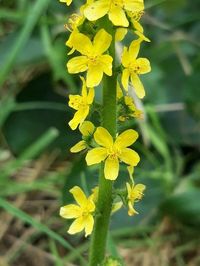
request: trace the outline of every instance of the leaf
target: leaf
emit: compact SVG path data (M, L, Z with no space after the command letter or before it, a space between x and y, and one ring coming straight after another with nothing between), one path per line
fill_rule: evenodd
M185 192L175 195L172 196L168 199L161 205L161 209L162 211L165 215L169 215L189 225L191 225L200 226L200 206L199 202L200 196L200 190L198 189L192 189Z

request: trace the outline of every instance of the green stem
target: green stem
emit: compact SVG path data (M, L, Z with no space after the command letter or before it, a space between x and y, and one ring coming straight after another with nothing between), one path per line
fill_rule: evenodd
M112 205L113 200L112 195L113 182L105 179L104 174L104 165L103 162L100 169L99 184L99 193L97 205L97 209L99 213L96 215L95 220L94 230L92 235L90 251L89 266L95 266L99 265L103 261L105 256L106 246L109 224ZM102 120L102 126L107 129L114 139L116 136L116 85L117 81L116 72L110 77L105 75L103 82L103 97ZM108 22L104 24L104 28L113 36L113 40L111 46L109 50L110 55L113 57L113 70L115 65L115 49L114 32L111 25L109 28Z

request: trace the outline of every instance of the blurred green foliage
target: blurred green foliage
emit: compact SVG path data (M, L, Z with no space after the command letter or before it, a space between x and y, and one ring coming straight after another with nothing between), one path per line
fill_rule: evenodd
M70 250L65 256L64 262L73 261L79 258L80 265L86 265L80 254L86 251L89 243L83 242L77 250L72 248L68 241L78 246L80 237L73 239L66 235L62 224L56 233L50 229L55 219L59 220L57 213L43 225L37 222L31 214L25 213L7 201L23 193L48 192L59 201L58 208L62 201L67 202L71 200L70 195L65 192L74 185L78 184L88 191L97 183L98 172L96 167L86 168L84 158L84 154L74 157L69 153L69 148L80 139L79 132L72 132L67 124L72 116L72 112L67 106L68 94L81 91L78 76L69 75L66 71L66 65L68 48L64 45L69 35L63 26L67 21L68 16L80 5L80 1L75 1L69 9L57 1L43 0L32 1L20 0L1 0L0 5L0 123L1 128L0 139L1 143L0 154L0 206L20 220L26 222L48 236L51 242L46 244L57 259L57 265L62 265L54 241L58 241L64 247ZM147 117L144 121L132 125L140 132L141 138L135 149L141 154L141 162L135 173L135 179L146 184L147 190L143 201L137 205L140 215L133 218L127 217L125 208L113 217L112 222L112 231L108 245L110 253L115 257L119 255L116 250L115 243L128 243L124 241L134 235L136 229L144 237L158 226L164 217L168 216L186 226L200 228L200 207L198 200L200 196L200 164L199 160L200 136L200 93L199 89L200 79L200 48L199 0L188 1L184 0L146 0L147 9L143 21L146 34L152 42L143 46L141 54L149 58L152 64L152 72L143 79L147 93L143 107ZM42 154L50 154L57 151L57 163L67 162L59 171L48 171L32 182L24 182L13 178L18 171L27 165L27 161L40 158ZM117 183L119 187L127 178L126 172L123 168ZM124 42L130 42L129 35ZM6 154L12 154L8 160Z

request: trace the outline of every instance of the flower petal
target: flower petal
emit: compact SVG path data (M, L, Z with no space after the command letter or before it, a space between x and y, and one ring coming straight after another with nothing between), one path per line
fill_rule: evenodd
M128 31L126 28L117 28L115 36L115 40L118 42L123 40L125 37Z
M134 215L139 213L134 209L133 204L131 201L128 201L128 214L129 216L133 216Z
M108 0L100 0L102 1L97 1L88 6L84 11L84 14L87 19L91 21L94 21L102 17L107 14L107 13L109 9L109 4L110 4Z
M113 203L111 214L113 214L119 210L120 210L123 205L123 203L124 202L121 201Z
M129 53L127 47L124 47L122 55L122 64L124 67L128 67L128 66L132 60L131 59L129 55Z
M82 212L80 207L74 204L71 204L64 206L60 208L60 216L66 219L76 218L80 216Z
M144 0L127 0L129 1L124 1L124 7L127 11L138 12L143 11L144 9Z
M86 196L81 188L77 186L74 186L73 188L69 190L70 192L73 196L76 201L81 207L86 205L88 200Z
M127 197L129 200L131 197L131 190L132 192L131 185L127 182L126 181L127 193L128 194Z
M80 141L72 147L71 146L70 152L75 153L79 152L87 148L86 143L84 140L82 140Z
M113 144L113 139L109 132L104 128L102 127L98 127L95 132L94 134L94 138L97 143L98 144L104 147L108 148L112 146Z
M122 133L117 137L115 142L114 145L116 147L119 149L125 148L132 145L137 139L139 135L138 134L135 130L131 129L129 129L127 130Z
M122 7L119 6L114 4L111 4L111 6L110 10L108 14L109 18L115 26L117 26L128 27L129 23L125 13Z
M140 157L139 157L138 153L133 150L129 148L124 148L126 149L123 149L120 155L120 159L125 163L132 166L136 166L139 162L140 161Z
M103 55L100 57L100 61L103 72L109 76L113 75L112 74L112 64L113 58L109 55Z
M92 215L88 215L86 219L85 220L85 237L86 237L91 234L93 229L94 223L94 219Z
M91 150L87 153L86 158L87 165L91 165L101 163L99 162L104 161L107 156L107 151L106 149L101 147L96 147L98 148L95 148Z
M121 81L123 86L126 91L128 91L128 86L130 73L128 69L124 69L122 73L122 80Z
M75 57L69 60L67 64L68 72L71 73L78 73L86 71L88 68L88 60L86 56L78 56L76 57Z
M107 51L110 46L112 40L112 36L103 29L102 29L98 31L94 38L93 45L94 52L96 55L100 55L104 53L106 51Z
M146 58L138 58L136 61L137 65L140 67L140 71L139 74L143 74L148 73L151 71L150 61Z
M79 109L74 115L73 119L68 123L71 129L74 130L78 127L78 125L82 123L85 119L87 116L89 112L89 106L86 106L86 107Z
M108 157L105 162L104 170L105 178L109 180L115 180L117 178L119 171L119 162L117 158L112 158Z
M137 74L131 74L131 81L136 94L138 97L139 98L143 98L145 95L145 91L142 83L140 79Z
M78 95L69 95L69 101L68 103L69 107L74 108L72 109L78 110L80 105L80 102L82 102L82 96Z
M69 234L75 234L82 231L84 229L85 225L85 219L82 217L80 217L76 219L71 225L68 231Z
M88 121L84 121L79 127L79 129L82 135L87 137L88 136L92 135L94 133L95 127L92 122Z
M95 88L89 88L89 91L87 97L87 102L88 104L92 104L94 99L95 94L94 89Z
M103 70L100 64L96 64L98 65L90 65L88 71L87 70L87 75L86 79L87 87L93 87L98 86L101 81L103 77Z
M137 39L137 40L132 41L129 48L129 55L132 59L132 60L137 58L138 54L140 49L141 39Z
M78 32L78 33L73 36L73 47L82 54L85 55L89 55L93 49L93 46L91 41L88 36L87 36L83 34Z

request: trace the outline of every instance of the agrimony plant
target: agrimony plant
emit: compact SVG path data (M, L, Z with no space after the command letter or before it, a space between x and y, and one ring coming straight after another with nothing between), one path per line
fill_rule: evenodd
M65 219L75 219L68 230L68 234L75 234L85 230L85 236L92 234L89 258L89 266L105 265L106 242L111 214L117 211L124 205L128 210L128 215L132 216L138 213L135 207L135 203L142 198L145 188L144 184L135 184L133 176L134 169L140 161L139 154L130 147L138 138L138 133L133 129L128 129L120 133L117 126L128 119L142 119L142 113L136 106L132 97L133 92L140 99L145 96L145 91L139 75L148 73L151 69L149 60L139 56L141 42L151 42L144 34L143 28L139 21L144 13L144 0L88 0L80 8L79 13L71 15L66 27L71 33L66 45L70 48L69 57L67 64L68 73L75 74L83 73L80 77L83 85L80 95L69 95L69 106L75 110L74 116L69 123L72 130L79 128L83 138L71 148L71 152L75 153L85 150L87 166L99 164L99 179L98 186L93 189L90 195L86 196L82 189L76 186L70 190L77 204L71 204L61 207L60 214ZM115 180L119 178L120 164L127 164L128 179L122 190L115 190ZM128 32L133 35L129 47L123 47L120 63L117 61L116 46L122 42ZM100 124L95 124L88 119L96 107L98 111ZM102 104L95 103L95 90L102 90ZM73 0L59 0L69 6Z

